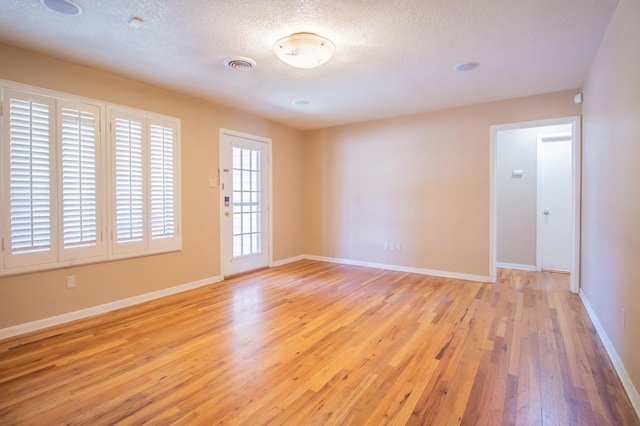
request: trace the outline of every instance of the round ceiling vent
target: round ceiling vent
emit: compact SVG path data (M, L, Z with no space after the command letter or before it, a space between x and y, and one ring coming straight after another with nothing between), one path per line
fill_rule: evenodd
M224 59L223 62L226 67L234 70L243 71L247 71L251 69L256 66L256 62L249 58L236 56L238 57L232 57Z
M41 0L44 6L50 10L65 15L76 16L82 14L82 9L76 4L69 0Z

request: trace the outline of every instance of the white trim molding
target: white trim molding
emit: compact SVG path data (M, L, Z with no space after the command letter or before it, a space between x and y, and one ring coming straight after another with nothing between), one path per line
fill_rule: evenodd
M0 330L0 339L3 339L39 330L77 320L135 305L145 302L179 293L222 281L222 276L216 276L176 286L115 301L100 305L34 321L5 328Z
M500 262L496 262L496 267L500 268L513 269L526 271L535 272L537 271L536 265L515 264L509 263Z
M622 361L616 351L613 345L592 308L584 292L580 290L579 295L603 345L625 389L637 416L640 418L640 396L626 370Z
M298 261L306 259L304 255L298 255L300 256L296 256L271 262L269 266L272 267L276 267L281 266Z
M403 272L407 272L440 277L464 280L478 282L490 282L490 278L487 276L483 276L459 273L411 267L362 261L311 255L303 255L304 259L343 264L389 270Z

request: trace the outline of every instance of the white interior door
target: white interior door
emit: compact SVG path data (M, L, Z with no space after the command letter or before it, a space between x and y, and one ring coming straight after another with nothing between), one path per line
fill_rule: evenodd
M538 157L540 174L538 179L540 203L538 207L539 222L540 228L539 255L540 269L569 272L572 268L572 216L572 149L570 137L566 138L552 137L548 138L542 137L539 143L539 153Z
M268 266L269 260L269 161L270 149L269 140L222 130L220 150L221 238L221 266L223 277Z

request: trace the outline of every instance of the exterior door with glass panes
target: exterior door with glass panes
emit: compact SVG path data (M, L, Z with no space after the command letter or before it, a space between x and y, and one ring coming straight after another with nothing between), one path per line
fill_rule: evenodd
M221 237L221 259L222 275L227 276L268 266L269 260L269 180L269 164L270 140L229 131L222 129L220 151Z

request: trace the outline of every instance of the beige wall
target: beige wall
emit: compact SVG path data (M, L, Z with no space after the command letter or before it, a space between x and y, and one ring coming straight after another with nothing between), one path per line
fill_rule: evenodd
M219 257L219 189L208 187L209 178L217 176L219 131L221 127L266 137L273 139L273 191L274 261L303 253L302 226L302 187L304 149L302 132L246 113L218 106L202 100L136 82L107 73L5 45L0 44L0 79L8 80L174 116L181 119L182 143L183 250L179 252L10 277L0 279L0 329L6 327L81 309L149 292L216 276L220 273ZM65 286L65 277L72 274L77 276L77 288L69 291Z
M489 184L490 125L580 115L580 107L573 104L574 91L563 92L465 107L307 132L306 253L315 255L420 268L489 277ZM401 251L384 250L384 242L401 243Z
M637 45L640 38L640 0L620 0L619 4L588 75L584 89L582 249L582 289L621 359L636 389L640 389L640 194L638 189L640 182L640 52ZM624 307L627 311L627 328L622 328L621 311Z

